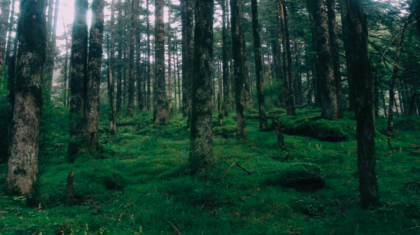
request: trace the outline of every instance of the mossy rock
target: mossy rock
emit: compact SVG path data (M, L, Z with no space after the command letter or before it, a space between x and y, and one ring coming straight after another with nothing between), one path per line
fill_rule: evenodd
M337 142L349 140L350 136L348 131L352 128L343 126L338 122L325 120L321 119L318 120L314 119L300 119L302 120L287 121L283 123L284 127L284 133L291 135L305 136L317 139L323 141Z

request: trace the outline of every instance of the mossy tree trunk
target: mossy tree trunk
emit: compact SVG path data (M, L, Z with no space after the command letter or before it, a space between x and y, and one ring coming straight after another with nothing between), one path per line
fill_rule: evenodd
M86 118L86 128L85 139L89 152L92 153L97 151L99 147L98 136L100 91L101 71L103 47L102 49L103 42L104 22L104 10L105 0L94 0L92 4L92 20L90 32L87 79L85 112Z
M70 93L71 91L70 100L70 140L68 150L69 159L74 161L73 156L78 153L83 144L83 133L85 121L85 113L86 81L88 46L88 29L86 20L87 14L88 4L87 0L75 0L75 13L72 32L72 45L70 63L71 64L70 71Z
M349 44L347 53L352 68L358 68L351 71L354 81L357 100L356 101L357 138L358 167L359 171L359 187L361 198L362 207L367 208L378 205L379 201L379 196L376 172L375 141L375 127L374 102L374 96L372 87L373 81L371 62L369 57L368 46L368 35L366 19L361 0L345 0L347 11L346 17L348 34Z
M260 31L258 16L258 5L257 0L251 0L252 8L252 21L253 29L254 47L256 75L257 83L257 94L259 111L259 115L260 129L262 130L267 128L267 120L265 106L264 85L263 63L262 59Z
M338 119L338 110L336 90L336 86L334 74L334 70L333 61L330 44L329 32L326 7L323 0L312 0L312 8L315 28L316 50L318 58L318 83L321 82L322 86L320 91L322 95L322 112L321 116L326 119L333 120Z
M242 23L241 14L242 4L242 0L231 0L231 16L232 44L232 48L234 64L234 70L235 92L235 98L237 118L237 138L244 141L247 137L245 114L245 91L244 86L245 80L244 59L243 42L242 31Z
M46 33L45 16L43 11L44 7L44 0L27 0L22 2L21 7L21 15L19 21L19 51L17 57L17 62L15 90L12 124L10 140L10 152L8 161L7 186L11 193L15 193L26 196L30 198L35 191L36 183L38 179L38 163L39 143L40 125L43 104L41 76L46 55Z
M155 3L155 78L154 103L154 113L153 115L155 124L159 124L162 122L166 124L169 121L166 110L166 105L165 74L165 50L164 43L165 45L164 24L163 18L164 16L164 0L156 0Z
M192 173L199 172L212 165L213 160L212 131L212 83L213 61L213 14L214 0L197 0L195 15L196 19L194 49L194 67L192 85L192 99L190 143L190 165Z

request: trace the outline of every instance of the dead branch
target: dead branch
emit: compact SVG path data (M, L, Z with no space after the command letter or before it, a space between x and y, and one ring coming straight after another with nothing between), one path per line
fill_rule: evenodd
M179 229L170 221L167 222L175 229L178 234L179 235L181 235L181 233Z

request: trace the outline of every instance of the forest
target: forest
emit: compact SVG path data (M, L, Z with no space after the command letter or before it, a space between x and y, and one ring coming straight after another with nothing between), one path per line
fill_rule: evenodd
M281 234L320 235L397 235L420 234L420 0L0 0L0 235L172 234L177 235Z

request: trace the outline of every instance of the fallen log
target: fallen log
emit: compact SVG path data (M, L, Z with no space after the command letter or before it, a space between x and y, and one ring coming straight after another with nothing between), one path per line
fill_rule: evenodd
M139 125L143 123L141 122L128 122L126 123L117 123L116 126L125 127L123 126L128 126Z

